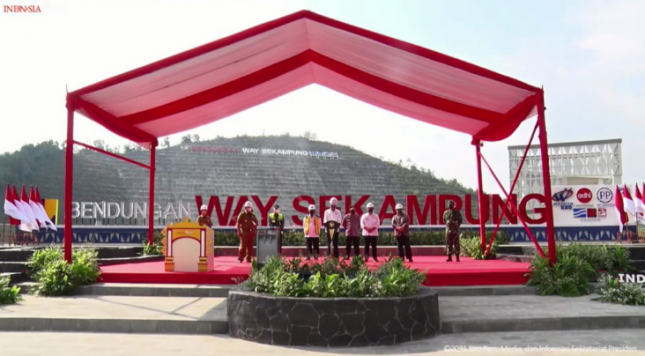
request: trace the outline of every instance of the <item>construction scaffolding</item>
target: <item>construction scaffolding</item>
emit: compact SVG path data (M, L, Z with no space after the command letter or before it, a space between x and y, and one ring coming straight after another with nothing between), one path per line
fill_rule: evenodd
M622 139L609 139L607 140L587 141L560 143L549 143L548 150L551 182L551 186L582 185L622 185L622 155L621 151ZM539 145L531 145L520 172L518 181L513 191L517 195L519 200L526 195L533 193L544 194L541 158L541 153ZM509 146L509 176L511 181L518 171L526 146ZM530 201L528 208L537 207L538 201Z

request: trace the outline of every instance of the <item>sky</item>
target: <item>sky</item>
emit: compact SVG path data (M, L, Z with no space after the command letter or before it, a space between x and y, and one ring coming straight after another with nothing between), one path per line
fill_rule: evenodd
M0 121L0 153L16 151L25 144L53 140L61 142L66 138L65 89L71 91L291 13L305 9L440 52L544 88L546 97L549 142L562 142L623 138L623 180L628 183L645 180L645 165L640 157L645 150L645 35L645 1L548 0L544 1L378 0L261 1L239 0L72 1L6 0L1 5L39 5L42 13L0 13ZM430 125L377 108L317 85L313 85L214 123L170 137L171 143L176 145L185 134L198 134L203 139L219 136L291 134L300 136L306 131L314 132L318 139L351 146L374 156L397 162L409 160L417 166L430 169L440 178L457 180L468 187L476 188L475 152L469 136ZM509 185L508 145L525 145L536 120L527 120L509 139L484 145L483 152L503 182ZM112 146L129 142L77 114L74 138L88 144L100 139ZM484 174L485 191L500 192L490 174Z

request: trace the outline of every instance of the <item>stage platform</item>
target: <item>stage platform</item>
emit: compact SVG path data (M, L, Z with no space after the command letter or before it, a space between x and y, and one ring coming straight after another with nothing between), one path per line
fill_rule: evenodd
M525 284L528 278L523 275L529 272L529 263L515 262L500 260L476 261L469 258L463 257L460 262L445 262L446 256L419 256L414 258L414 263L405 263L413 268L426 273L427 277L426 285L435 286L471 286L494 285L518 285ZM101 267L102 277L102 283L161 283L184 284L236 284L237 280L248 278L251 268L250 263L239 263L235 257L223 256L214 257L215 271L204 273L164 272L164 261L120 264ZM386 259L382 258L379 263L371 261L367 263L370 268L376 268Z

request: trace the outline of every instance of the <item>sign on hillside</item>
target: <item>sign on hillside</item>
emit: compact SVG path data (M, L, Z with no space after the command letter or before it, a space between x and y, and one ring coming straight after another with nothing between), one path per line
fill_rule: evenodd
M262 148L249 148L245 147L241 148L233 147L198 146L190 146L185 148L190 150L191 152L202 153L232 154L255 155L293 156L317 158L333 158L338 159L340 156L338 152L316 151L302 150L284 149Z

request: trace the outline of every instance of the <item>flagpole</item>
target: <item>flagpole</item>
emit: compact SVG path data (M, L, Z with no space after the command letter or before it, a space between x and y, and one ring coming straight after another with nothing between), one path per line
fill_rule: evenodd
M638 230L638 226L639 216L638 205L636 202L637 197L634 197L634 209L635 215L634 213L635 223L635 238L636 242L641 242L639 241ZM638 183L636 183L635 187L638 188Z
M634 194L633 198L634 204L634 213L633 215L635 219L636 228L635 231L635 237L632 239L635 240L637 243L638 241L638 207L636 195L636 190L634 190Z
M635 197L634 200L636 210L636 214L635 218L636 220L636 241L641 242L640 240L640 236L638 236L638 224L640 220L640 213L638 209L639 204L643 209L645 209L645 204L643 204L643 194L645 194L645 192L641 192L641 198ZM636 190L638 190L638 182L634 185L636 186ZM643 221L645 225L645 218Z
M632 241L635 239L638 243L638 212L636 216L634 216L634 220L636 220L636 230L635 234L636 232L635 238L633 236Z
M2 240L2 245L4 245L6 237L6 232L5 234L6 228L6 213L4 214L3 223Z

